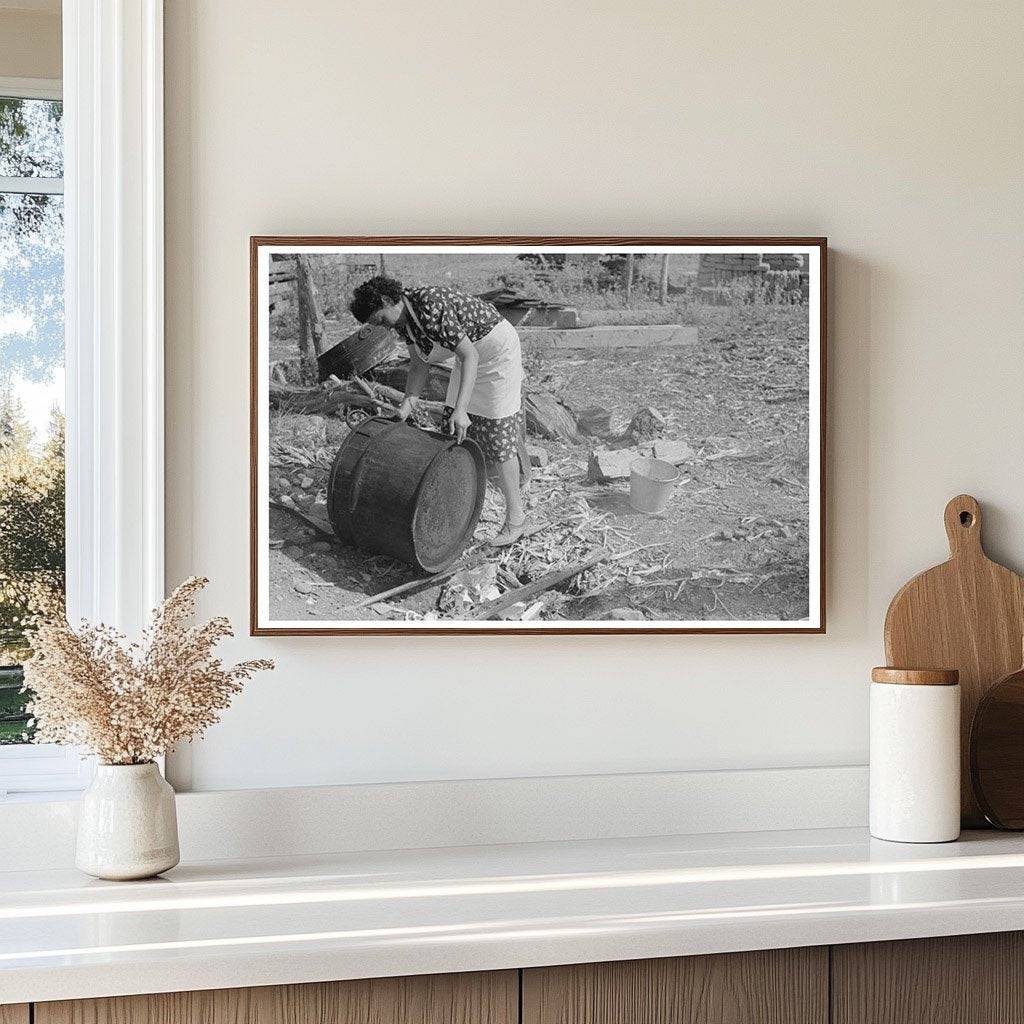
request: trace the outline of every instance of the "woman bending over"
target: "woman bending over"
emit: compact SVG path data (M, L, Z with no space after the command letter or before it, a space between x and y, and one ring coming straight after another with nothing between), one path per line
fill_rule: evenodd
M514 543L524 532L525 517L520 487L519 440L522 418L521 392L523 375L520 341L517 331L490 303L456 289L443 286L404 288L398 280L381 274L356 287L349 308L359 322L387 326L403 335L409 347L410 363L405 394L397 415L404 421L411 415L427 381L431 351L438 347L454 352L455 358L445 401L443 428L460 442L469 435L482 449L489 473L505 500L505 523L490 543L499 547Z

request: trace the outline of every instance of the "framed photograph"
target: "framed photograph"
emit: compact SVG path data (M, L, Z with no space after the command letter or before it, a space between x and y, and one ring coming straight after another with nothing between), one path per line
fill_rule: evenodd
M251 628L253 635L511 633L824 633L825 629L824 487L826 344L826 242L824 238L256 237L251 239Z

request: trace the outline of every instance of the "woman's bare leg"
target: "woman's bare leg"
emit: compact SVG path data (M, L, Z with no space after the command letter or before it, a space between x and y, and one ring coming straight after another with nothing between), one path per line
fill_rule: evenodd
M495 464L493 468L493 478L502 493L505 503L506 512L504 525L500 533L493 539L492 543L511 543L518 535L518 531L525 519L519 480L519 466L518 457L514 457Z

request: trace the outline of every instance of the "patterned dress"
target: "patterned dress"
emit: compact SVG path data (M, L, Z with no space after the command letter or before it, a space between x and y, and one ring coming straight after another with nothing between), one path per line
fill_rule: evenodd
M403 326L407 339L426 360L436 345L452 352L465 337L475 346L479 356L477 378L467 411L470 421L468 436L478 443L488 463L503 462L518 455L522 464L525 450L525 427L521 405L522 363L518 334L491 303L447 286L430 286L403 290L403 298L409 313ZM461 384L461 369L457 362L453 368L444 409L443 428L447 430Z
M465 334L473 344L479 341L504 319L492 304L476 297L444 285L404 289L404 297L414 315L408 318L405 327L407 336L426 359L436 344L453 352Z

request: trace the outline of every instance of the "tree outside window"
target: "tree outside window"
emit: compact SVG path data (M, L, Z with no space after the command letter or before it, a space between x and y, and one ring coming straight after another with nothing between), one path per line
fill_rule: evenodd
M21 743L31 739L31 722L25 713L20 664L30 654L25 629L33 615L63 610L65 572L63 370L63 162L62 104L55 100L0 97L0 744Z

